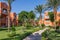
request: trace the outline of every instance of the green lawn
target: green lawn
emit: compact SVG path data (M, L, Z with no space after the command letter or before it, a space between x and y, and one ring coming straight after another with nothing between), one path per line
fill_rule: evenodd
M8 38L8 34L7 30L0 30L0 40L21 40L32 33L41 29L39 27L35 27L30 29L26 29L23 27L16 27L16 37L15 35L16 39L12 39L15 37L10 38L9 36Z

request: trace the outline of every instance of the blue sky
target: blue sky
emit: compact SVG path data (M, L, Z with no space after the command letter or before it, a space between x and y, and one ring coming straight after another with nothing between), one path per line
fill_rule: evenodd
M36 5L42 4L46 2L45 0L16 0L12 3L11 7L12 5L12 12L16 12L17 14L22 11L25 10L23 11L28 11L35 10L34 7L35 9ZM0 0L0 1L5 2L1 0ZM60 10L60 9L58 10L59 12ZM37 16L39 15L38 13Z
M41 3L41 4L44 3L44 0L42 0L42 1L41 0L16 0L16 1L12 3L12 11L18 13L22 11L25 10L25 11L31 11L31 10L34 10L35 6L38 5ZM41 2L40 1L41 1Z
M14 12L18 13L24 10L27 11L29 11L34 10L35 6L41 4L45 3L45 0L15 0L12 4L12 12ZM5 2L1 0L0 0L0 1Z

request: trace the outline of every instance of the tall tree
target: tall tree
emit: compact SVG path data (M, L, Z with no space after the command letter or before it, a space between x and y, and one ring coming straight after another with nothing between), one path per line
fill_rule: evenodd
M33 11L30 11L28 16L30 20L31 19L35 19L35 15Z
M37 5L35 9L40 15L40 20L42 20L42 12L44 8L43 9L43 5L38 5L38 7Z
M53 25L54 20L54 16L53 12L48 12L49 18Z
M30 21L30 23L33 27L35 25L35 21L34 18L35 20L35 15L33 11L30 11L28 15L28 21Z
M36 6L35 10L40 14L39 19L39 21L43 22L42 21L42 13L44 9L44 6L43 5L40 5ZM42 24L41 22L40 26Z
M10 18L11 6L12 2L16 0L3 0L8 2L8 33L10 30Z
M24 11L21 11L18 15L18 19L20 24L21 22L24 27L24 24L28 18L28 12Z
M18 16L19 22L22 22L20 23L25 24L25 21L26 23L30 21L30 20L35 18L35 13L34 15L33 11L28 12L24 11L23 11L19 13ZM24 25L23 24L23 26L24 26Z
M47 0L47 4L45 4L49 7L47 8L52 8L54 13L54 19L56 22L56 20L57 8L59 8L60 4L60 0ZM56 23L54 21L55 26L56 28Z

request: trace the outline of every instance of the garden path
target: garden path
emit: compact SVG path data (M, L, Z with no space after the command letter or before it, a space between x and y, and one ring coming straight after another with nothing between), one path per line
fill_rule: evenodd
M42 30L38 30L40 31L35 32L28 36L24 39L22 40L41 40L42 35L41 34L49 28L45 28Z

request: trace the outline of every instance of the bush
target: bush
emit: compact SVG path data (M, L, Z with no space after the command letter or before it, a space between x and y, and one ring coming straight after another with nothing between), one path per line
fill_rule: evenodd
M41 25L44 29L45 24L41 24Z
M29 29L33 27L33 25L29 23L27 23L26 26L27 29Z
M4 27L0 28L0 31L4 31L8 29L6 28L2 28Z
M32 33L33 32L26 32L23 34L23 38L24 38Z
M60 33L60 29L59 26L57 26L55 31L59 33Z
M14 26L12 26L10 31L8 35L10 37L12 37L16 35L16 31L15 33L16 30Z
M56 26L56 29L59 29L59 26Z
M43 34L42 32L42 35L45 39L46 37L47 39L48 40L59 40L60 38L60 36L57 35L60 34L60 33L54 32L56 31L51 31L49 29L48 34L46 30ZM58 37L57 38L57 36L58 36Z
M47 31L46 31L42 33L42 36L46 38L47 36Z

